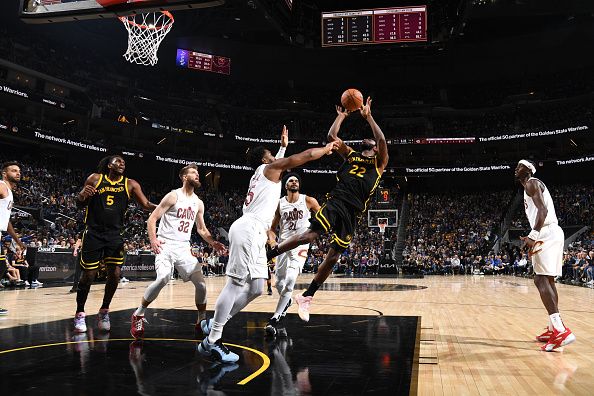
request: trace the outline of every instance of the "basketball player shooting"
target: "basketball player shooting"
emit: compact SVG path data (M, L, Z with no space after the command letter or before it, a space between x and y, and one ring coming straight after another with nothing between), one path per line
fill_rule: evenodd
M279 242L281 243L293 236L305 232L308 227L311 213L316 213L321 207L315 198L300 193L301 183L298 174L290 174L285 177L286 196L280 199L271 228L268 232L268 244L272 247L277 246L275 229L279 228ZM276 327L281 318L285 316L287 310L291 304L292 294L296 280L306 261L309 248L309 244L305 244L284 253L278 257L276 267L276 287L280 295L276 310L265 328L267 335L275 336L277 332Z
M102 158L98 165L97 173L92 173L87 179L83 188L78 194L76 201L78 207L86 207L85 216L85 229L83 233L81 252L79 256L79 264L82 268L82 274L77 286L77 306L74 322L74 332L83 333L87 331L84 309L91 285L102 262L107 268L107 280L102 305L98 314L98 328L103 331L110 331L109 306L119 284L121 268L124 262L124 243L122 235L124 226L124 217L131 197L144 209L150 211L157 207L146 198L139 183L124 176L126 162L119 154Z
M367 98L366 104L360 109L360 113L369 124L373 132L374 139L364 139L361 152L356 151L342 142L338 137L340 126L349 113L337 105L337 116L328 133L328 140L338 145L338 152L345 160L336 173L337 183L333 190L327 195L327 199L310 223L310 227L303 233L293 236L272 249L266 255L270 259L301 245L312 243L323 233L330 233L332 241L331 246L324 260L309 287L302 295L298 295L295 300L299 307L298 311L301 319L309 322L309 310L314 294L332 272L334 266L341 254L350 244L359 219L363 216L372 195L380 181L383 172L389 161L388 150L384 134L373 118L371 112L371 98Z
M191 281L195 288L195 303L198 310L198 318L195 326L198 330L200 321L206 319L206 307L207 303L206 286L202 272L201 266L196 257L192 256L190 242L192 229L195 224L198 235L217 251L221 253L225 252L225 246L214 239L205 224L204 219L205 206L202 200L198 198L194 191L201 186L198 169L195 164L190 164L181 169L179 176L182 182L182 187L168 193L149 217L147 224L147 228L152 250L156 255L155 263L156 279L146 289L140 305L132 315L130 332L135 339L142 338L144 334L145 312L148 306L156 299L160 292L169 282L172 266L176 268L181 278L185 281ZM160 220L158 231L156 233L156 222Z
M333 141L323 147L310 149L286 158L275 158L270 151L261 146L250 149L247 154L248 164L254 168L255 172L250 181L246 198L243 207L243 215L232 224L229 231L230 250L226 273L227 281L216 302L214 318L201 322L202 331L207 335L198 347L198 352L205 356L227 363L236 362L240 357L228 349L221 341L223 329L228 320L240 311L263 292L264 283L267 276L267 267L266 250L267 232L270 228L274 217L281 191L281 180L283 172L320 158L338 148L338 143ZM285 126L282 133L287 131Z
M564 240L564 233L558 222L554 205L548 189L542 181L533 177L536 169L532 163L526 160L520 160L515 170L515 177L522 185L524 189L524 197L525 211L532 230L526 237L521 237L525 247L529 249L529 257L531 257L535 275L534 282L539 292L542 301L549 315L549 324L545 332L535 338L539 341L546 343L540 349L549 352L574 342L576 338L569 328L565 327L560 317L558 306L558 293L555 283L555 277L562 275L562 267Z

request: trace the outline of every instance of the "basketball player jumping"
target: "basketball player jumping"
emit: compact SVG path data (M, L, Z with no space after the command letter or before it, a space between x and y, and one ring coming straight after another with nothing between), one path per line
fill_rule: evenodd
M85 229L83 233L81 251L79 255L82 274L77 287L77 307L74 322L74 331L83 334L87 329L84 308L93 281L99 268L101 262L107 266L107 280L102 305L98 314L98 329L105 331L110 331L109 306L117 288L120 279L121 267L124 261L123 237L124 217L131 197L145 210L155 210L156 205L148 201L141 188L139 183L124 176L125 166L125 160L119 155L105 157L99 162L97 172L90 175L87 179L83 188L77 196L77 206L86 207L85 218Z
M149 285L146 289L140 305L132 315L131 326L131 333L134 338L141 338L144 334L145 312L147 307L156 299L163 287L167 286L173 265L185 282L189 280L195 285L195 303L198 310L198 318L196 324L198 330L200 321L206 319L206 284L203 277L201 265L191 252L190 240L192 229L195 223L198 234L217 251L224 252L225 246L214 239L205 224L204 219L205 206L202 200L198 198L194 191L201 186L198 169L195 164L190 164L181 169L179 176L182 181L182 187L168 193L149 217L147 227L152 249L156 256L155 262L156 280ZM161 220L159 225L158 232L155 232L157 220Z
M324 232L329 233L332 237L332 244L326 256L308 289L294 299L299 306L298 312L302 320L309 321L309 308L314 294L332 272L334 266L343 251L349 246L358 221L367 209L369 201L378 184L389 159L387 146L384 134L371 115L371 99L367 97L367 102L360 110L361 115L367 120L374 134L374 139L363 139L363 151L358 152L346 145L338 137L338 132L343 121L349 114L337 105L337 116L328 133L328 140L339 145L338 151L345 160L337 172L337 183L333 190L327 195L327 199L310 223L310 227L303 233L293 236L269 251L266 258L270 259L299 246L313 242Z
M286 158L275 159L270 151L260 146L250 149L247 156L249 165L254 168L255 172L250 181L249 188L243 207L243 215L233 223L229 231L230 250L227 268L227 281L216 302L214 318L200 322L203 332L208 335L199 345L198 350L203 356L208 356L223 362L234 362L240 359L238 355L228 350L221 340L223 329L227 321L263 292L264 281L267 277L267 263L265 246L267 239L267 232L270 228L277 207L281 189L281 178L284 171L297 167L331 153L338 145L332 141L324 147L310 149Z
M286 196L280 199L271 228L268 232L268 244L272 247L277 246L275 230L279 227L279 244L295 235L305 232L309 226L310 212L316 213L320 209L320 205L315 198L300 193L300 178L295 174L289 174L285 179ZM276 326L291 304L292 293L298 275L302 270L308 255L309 244L305 244L284 253L278 257L276 267L276 287L280 295L276 310L266 327L266 333L272 336L276 335Z
M27 249L16 233L10 221L10 216L14 201L12 190L14 189L21 178L19 162L12 161L6 162L1 166L2 179L0 181L0 242L3 232L8 232L18 246L24 251ZM2 251L2 243L0 243L0 278L7 267L6 258ZM0 316L7 315L9 311L0 307Z
M534 270L534 282L539 292L542 301L549 315L549 325L544 333L536 337L537 340L546 343L540 348L544 351L552 351L574 342L576 338L569 328L565 327L560 317L558 306L558 294L555 283L555 277L562 275L562 268L564 241L564 232L559 225L551 195L542 181L533 177L536 169L532 163L526 160L520 160L515 170L515 177L522 185L524 189L524 201L526 215L532 229L528 236L521 238L527 248L528 247Z

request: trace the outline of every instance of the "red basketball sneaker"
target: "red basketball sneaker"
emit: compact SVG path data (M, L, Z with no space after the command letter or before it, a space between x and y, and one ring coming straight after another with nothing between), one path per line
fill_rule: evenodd
M144 323L148 321L144 318L144 314L143 316L137 316L133 314L131 318L131 328L130 332L132 336L136 339L139 339L143 337L144 333Z
M545 332L537 336L536 335L536 340L540 342L548 342L553 333L554 332L547 327Z
M541 350L549 352L557 349L566 345L573 343L576 339L575 335L571 331L568 327L563 332L559 332L555 329L549 340L546 344L541 347Z

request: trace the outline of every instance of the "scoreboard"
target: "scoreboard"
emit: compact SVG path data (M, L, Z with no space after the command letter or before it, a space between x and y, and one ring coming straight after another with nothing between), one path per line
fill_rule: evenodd
M203 53L196 52L183 49L177 49L176 65L180 67L229 75L230 71L231 59L226 57Z
M322 47L331 46L412 42L427 42L427 6L422 6L345 11L337 12L322 12Z

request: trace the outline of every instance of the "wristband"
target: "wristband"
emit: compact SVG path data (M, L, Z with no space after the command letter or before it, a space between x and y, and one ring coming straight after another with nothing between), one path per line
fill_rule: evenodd
M538 239L540 232L535 230L531 230L531 231L527 237L535 241Z
M281 146L278 151L275 157L276 159L283 158L284 158L285 153L286 151L286 147Z

